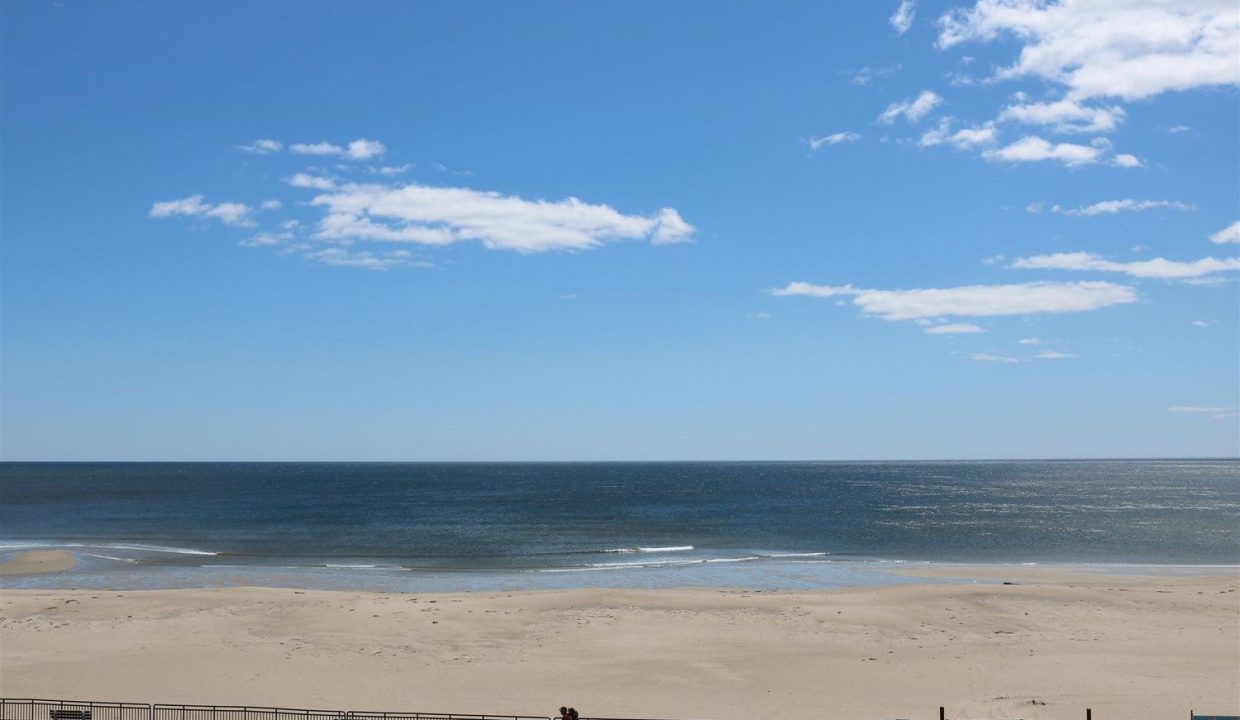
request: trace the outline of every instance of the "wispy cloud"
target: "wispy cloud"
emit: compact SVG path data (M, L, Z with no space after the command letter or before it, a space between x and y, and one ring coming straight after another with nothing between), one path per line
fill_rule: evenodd
M811 137L808 142L811 150L818 150L824 147L838 144L855 142L861 139L861 135L855 132L847 131L834 133L823 137Z
M1079 357L1077 354L1064 352L1047 350L1047 351L1038 352L1034 356L1035 359L1046 360L1054 360L1071 359Z
M285 231L280 233L262 232L238 243L244 247L272 247L284 244L294 239L295 235L291 232Z
M367 139L359 138L342 147L327 141L322 141L314 143L299 143L290 145L289 150L295 154L303 155L339 157L352 160L366 160L381 156L386 153L387 147L381 142Z
M990 160L1012 163L1036 162L1049 160L1058 162L1069 167L1073 167L1096 163L1104 156L1105 151L1098 147L1067 143L1052 143L1038 136L1027 136L1004 147L985 151L983 157Z
M289 145L289 150L295 154L317 156L339 156L344 154L344 148L325 141L321 141L316 143L300 143Z
M921 318L960 317L981 317L1091 311L1115 305L1136 302L1137 296L1133 288L1106 282L1043 282L997 285L979 285L944 288L898 290L870 290L850 286L824 286L803 282L793 282L770 292L777 296L852 297L852 303L865 314L888 320L915 320Z
M1212 323L1208 321L1198 320L1192 320L1190 323L1192 326L1200 328L1206 328L1211 327Z
M952 131L953 118L942 118L937 127L924 133L919 140L919 145L926 147L945 144L961 149L968 149L992 143L996 138L996 129L994 123L987 123L979 127L963 128Z
M1240 269L1240 258L1226 258L1220 259L1209 257L1191 261L1171 261L1160 257L1142 261L1122 262L1107 260L1097 254L1086 252L1072 252L1040 255L1017 259L1012 264L1013 268L1023 269L1115 272L1141 278L1176 279L1193 278Z
M397 166L384 166L376 168L371 168L372 173L388 177L405 173L412 169L413 165L412 162Z
M903 117L910 122L918 122L932 111L943 103L943 99L937 94L929 90L923 90L916 98L891 104L884 111L878 118L878 122L885 124L892 124L896 119Z
M1037 337L1026 337L1028 338L1023 338L1016 341L1016 344L1020 345L1031 346L1041 345L1043 341Z
M927 334L939 335L940 334L973 334L984 333L985 329L975 324L963 323L948 323L950 324L933 325L924 327L923 332Z
M328 177L313 175L306 173L297 173L286 180L287 184L296 188L304 188L322 190L332 190L336 189L337 185L335 180Z
M254 154L270 154L278 152L283 149L283 145L280 141L271 139L258 139L251 143L242 145L234 146L239 150Z
M691 241L695 229L672 208L665 208L651 215L625 215L606 205L590 204L571 197L560 201L531 200L465 188L451 188L412 184L402 186L351 184L313 199L311 204L324 209L326 214L319 224L317 235L320 239L343 240L358 239L442 245L476 240L486 247L532 253L556 250L585 250L616 240L646 240L657 246Z
M1178 405L1167 408L1168 412L1179 414L1198 415L1208 415L1215 419L1226 419L1238 416L1235 407L1225 406L1208 406Z
M218 219L225 224L246 227L256 224L249 217L252 208L242 203L230 202L215 204L205 203L203 194L196 194L181 199L154 203L148 213L151 218L166 218L176 216L208 218Z
M1012 364L1020 362L1017 358L1010 356L995 353L983 352L969 354L969 358L974 361L999 363L1006 364Z
M1052 207L1053 212L1070 216L1082 216L1086 217L1107 214L1116 214L1122 212L1136 212L1159 208L1186 211L1195 209L1193 205L1177 201L1120 199L1122 200L1107 200L1076 208L1064 208L1058 205Z
M866 66L857 70L843 71L840 74L848 76L850 84L860 86L867 86L872 84L874 80L884 78L894 74L902 69L902 65L897 63L889 66L873 67Z
M380 252L373 252L368 250L352 251L337 247L328 247L306 253L307 258L326 265L358 268L382 271L401 266L424 267L432 267L430 263L416 260L412 252L405 250L395 250Z
M430 259L414 256L411 249L391 247L394 243L441 248L463 242L477 242L487 248L527 253L586 250L617 241L643 241L656 246L693 242L696 230L675 208L667 207L648 213L623 213L606 204L590 203L571 197L553 202L467 188L396 182L386 179L410 170L411 164L392 166L360 165L336 164L337 176L328 176L322 168L310 168L283 178L284 186L314 193L299 199L268 198L257 202L268 227L239 241L243 247L272 248L285 255L299 255L319 264L379 270L430 266ZM151 218L185 217L215 220L238 227L257 227L252 206L237 202L209 203L201 193L178 199L155 202L147 211ZM388 148L377 141L359 139L342 146L327 141L286 146L275 140L259 140L244 148L248 152L265 155L285 149L294 154L364 161L384 154ZM306 222L278 214L290 204L319 212L319 219ZM375 178L375 182L361 183L348 180L363 172Z
M911 27L915 16L915 0L901 0L899 5L889 19L889 23L898 35L902 35L908 31Z
M1051 102L1016 104L1003 108L998 117L999 122L1013 122L1023 124L1047 126L1057 133L1103 133L1113 131L1126 116L1124 109L1117 106L1100 106L1088 107L1068 98Z
M1233 244L1240 243L1240 221L1236 221L1225 228L1213 234L1209 237L1210 241L1216 244Z

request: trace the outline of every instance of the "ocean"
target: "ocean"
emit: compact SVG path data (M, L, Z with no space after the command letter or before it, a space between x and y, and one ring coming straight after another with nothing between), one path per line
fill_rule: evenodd
M0 561L26 549L65 548L78 555L78 567L62 573L0 577L4 587L152 588L251 585L390 590L487 590L583 587L740 586L775 589L803 589L902 581L908 569L923 563L1071 563L1138 570L1154 564L1169 572L1203 566L1240 566L1240 460L1117 460L1113 461L632 463L0 463Z

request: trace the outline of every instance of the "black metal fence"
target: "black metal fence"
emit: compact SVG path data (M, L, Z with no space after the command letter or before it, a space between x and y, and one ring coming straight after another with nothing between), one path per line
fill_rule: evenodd
M21 699L21 700L0 699L0 719L5 720L152 720L150 705L134 703Z
M47 699L0 699L0 720L552 720L545 716L443 713L435 712L368 712L241 706L180 705L51 700Z

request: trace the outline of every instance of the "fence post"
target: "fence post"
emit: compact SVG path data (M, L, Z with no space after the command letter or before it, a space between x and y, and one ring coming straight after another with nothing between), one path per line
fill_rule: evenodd
M1087 707L1086 710L1086 720L1092 720L1092 709Z
M945 720L945 710L944 706L940 706L939 709L939 720Z

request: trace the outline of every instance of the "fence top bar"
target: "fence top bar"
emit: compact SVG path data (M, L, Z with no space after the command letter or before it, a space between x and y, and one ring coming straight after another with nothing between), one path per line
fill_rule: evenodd
M163 704L155 704L150 707L156 710L181 710L204 711L247 712L276 712L335 716L346 716L349 712L341 710L332 710L255 706L215 705Z
M151 704L145 703L117 702L113 701L86 701L51 699L33 698L0 698L0 703L12 704L17 703L32 703L62 705L101 706L136 708L150 708Z
M545 715L512 715L492 713L409 713L409 711L393 711L389 713L382 711L351 710L347 712L353 718L460 718L464 720L471 718L510 718L514 720L551 720Z

